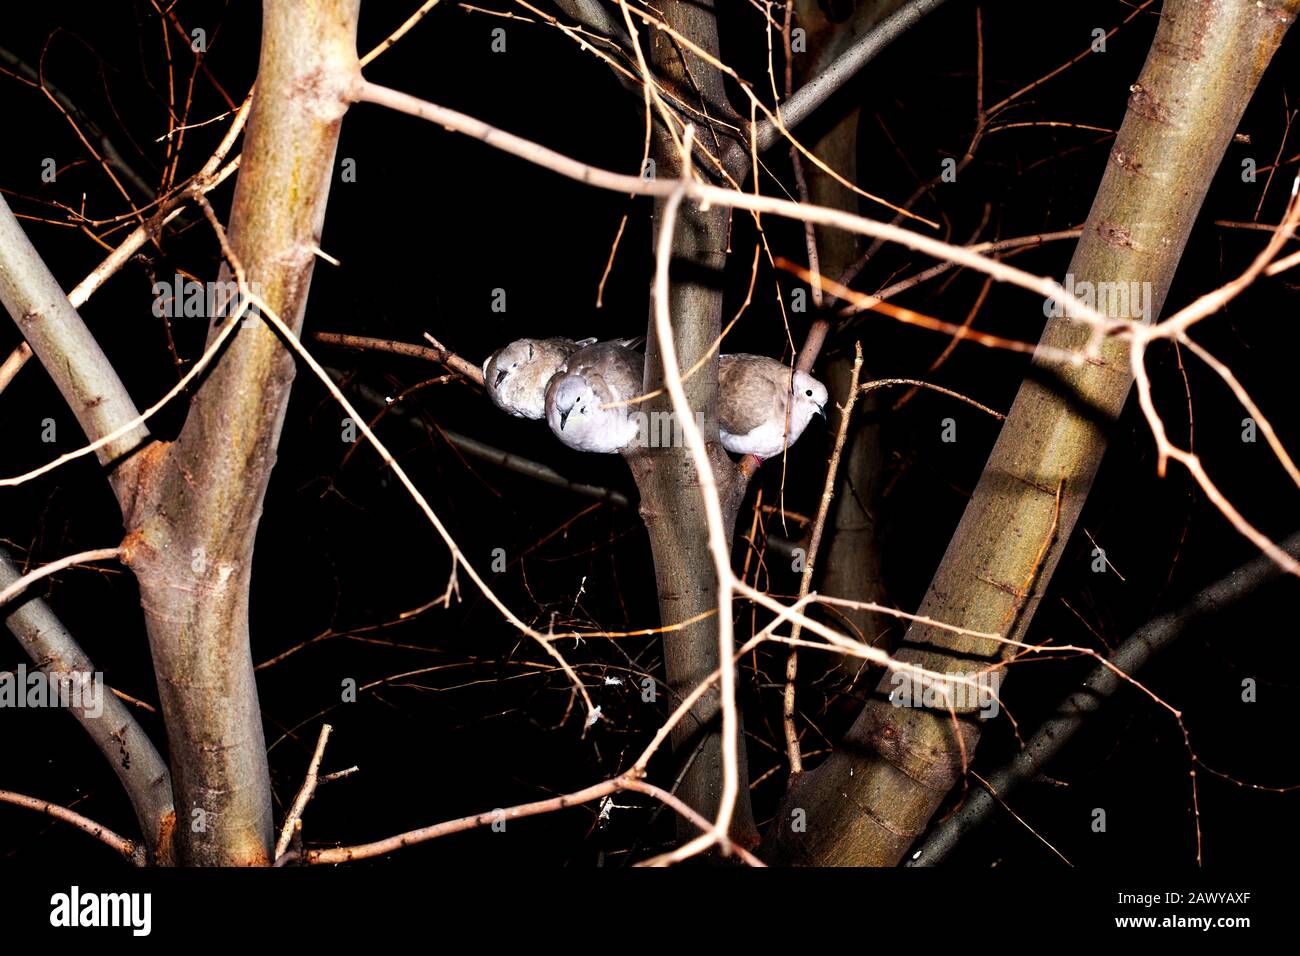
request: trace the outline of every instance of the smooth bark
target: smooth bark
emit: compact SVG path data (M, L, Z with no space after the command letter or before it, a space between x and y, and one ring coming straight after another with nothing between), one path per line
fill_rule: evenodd
M1127 111L1069 270L1076 280L1149 283L1153 316L1158 314L1203 198L1253 90L1300 6L1300 0L1264 4L1249 0L1169 0L1164 7L1150 55L1129 95ZM1098 359L1075 369L1051 369L1042 361L1022 386L972 498L918 613L964 627L1022 638L1069 539L1106 447L1106 430L1120 412L1131 386L1126 345L1111 339ZM887 674L838 750L825 763L796 782L774 832L781 860L824 865L896 865L962 773L962 753L970 753L979 737L979 723L963 718L958 735L948 712L890 706L886 698L894 686ZM910 628L899 657L932 670L961 674L983 669L1006 653L1005 644L962 637L920 625ZM1040 345L1080 350L1088 339L1088 327L1061 317L1048 322ZM806 811L806 831L796 832L788 823L794 808Z
M626 455L640 494L640 510L650 538L663 627L717 609L717 585L698 474L684 442L672 442L634 451ZM673 246L671 313L674 338L682 369L690 368L713 344L720 333L724 273L731 211L719 206L704 212L695 204L682 205ZM722 768L719 699L715 689L704 695L689 716L674 729L671 740L679 764L689 760L676 795L706 818L716 817L721 793ZM667 684L678 694L688 693L719 666L716 616L707 618L663 637ZM705 438L722 495L724 519L731 534L743 485L717 434L717 361L708 362L685 383L692 409L703 415ZM657 30L650 39L653 66L681 88L688 88L691 77L700 87L700 96L717 116L717 105L726 101L721 75ZM674 28L716 55L719 43L712 3L670 5L663 13ZM750 804L743 735L739 745L740 790L731 827L733 838L746 847L756 845L758 836ZM679 176L680 162L672 141L656 130L655 163L662 179ZM663 387L662 361L652 318L646 348L646 391ZM666 392L638 406L646 414L672 415L672 403ZM695 837L695 828L683 820L680 830L682 838ZM661 218L663 199L655 200L656 232Z
M67 707L108 761L131 801L147 849L155 862L170 862L170 832L174 822L170 774L155 746L122 701L104 687L100 713L94 714L84 703ZM75 675L77 680L93 681L97 669L44 600L37 597L23 597L4 607L4 622L41 672ZM5 551L0 548L0 588L7 587L22 576Z
M1094 713L1098 712L1119 688L1129 685L1120 674L1135 677L1142 667L1204 618L1225 611L1282 575L1282 570L1270 556L1260 555L1201 590L1186 605L1153 618L1122 642L1104 663L1099 663L1077 689L1062 702L1009 763L987 777L979 789L973 789L960 808L934 828L920 848L909 856L907 866L931 866L942 862L959 843L961 839L984 823L1018 786L1035 778ZM1300 534L1294 534L1281 545L1290 554L1300 555Z
M95 441L119 429L138 416L137 408L104 353L23 230L4 199L0 195L0 300L69 406L87 438ZM138 455L134 454L148 439L148 430L141 424L96 451L99 462L110 469L109 480L125 514L130 509L135 490Z
M261 865L269 862L272 843L270 782L250 646L248 603L254 541L294 375L293 357L268 326L255 319L243 322L198 392L176 442L154 450L124 546L139 582L170 747L178 819L177 840L180 862L192 865ZM297 334L301 327L330 186L340 123L359 76L355 36L359 0L266 0L257 86L228 229L229 244L255 290ZM212 334L223 317L213 317Z

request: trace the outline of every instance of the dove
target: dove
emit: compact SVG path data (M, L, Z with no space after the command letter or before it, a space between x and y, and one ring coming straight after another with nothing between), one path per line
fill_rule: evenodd
M512 342L493 353L483 364L484 386L493 403L516 418L541 419L545 414L544 401L547 384L569 357L579 350L596 342L595 337L576 341L559 337L545 339L522 338Z
M721 442L728 451L741 454L752 454L764 459L775 457L800 437L813 415L825 416L824 407L828 399L826 388L816 379L802 371L791 372L789 367L769 357L742 353L720 355L719 360L719 425Z
M599 453L615 453L628 446L638 435L640 426L637 418L625 404L610 409L603 406L638 396L642 390L644 356L623 344L626 340L592 344L571 354L546 388L545 407L547 421L552 431L561 442L576 450Z

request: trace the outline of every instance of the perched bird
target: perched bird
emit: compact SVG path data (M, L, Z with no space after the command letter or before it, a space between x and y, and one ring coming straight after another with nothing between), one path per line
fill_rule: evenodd
M512 342L493 353L483 364L484 386L493 403L513 416L537 420L545 416L545 394L548 383L569 357L579 350L596 342L595 337L576 341L559 337L545 339L522 338Z
M573 353L550 381L545 394L545 413L550 428L561 442L580 451L612 454L626 447L639 435L639 421L627 404L607 409L603 406L636 397L642 392L644 356L628 347L623 340L589 345Z
M826 388L816 379L801 371L793 371L780 362L765 356L740 353L721 355L719 369L719 425L722 444L729 451L741 454L752 454L764 459L775 457L800 437L813 415L825 416L824 407L828 399Z

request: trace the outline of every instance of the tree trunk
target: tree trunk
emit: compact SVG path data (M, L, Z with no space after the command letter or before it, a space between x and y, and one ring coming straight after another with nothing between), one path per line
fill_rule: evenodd
M717 609L717 584L698 474L685 443L674 441L631 452L627 457L640 493L641 513L649 534L656 575L662 626L668 626ZM675 342L682 369L689 369L713 344L721 330L722 288L730 226L730 210L718 206L704 213L694 204L682 205L673 248L673 280L670 306ZM674 753L686 767L676 794L708 819L718 812L722 775L719 698L716 691L704 695L671 735ZM685 383L692 409L702 416L712 464L723 498L724 518L730 538L744 484L719 441L717 359L712 360ZM676 695L687 694L719 666L716 615L662 636L667 684ZM727 102L720 75L689 51L679 49L665 33L653 31L650 54L656 68L680 89L693 89L692 77L711 115L721 116ZM677 30L716 55L719 46L712 2L668 5L663 16ZM740 787L731 828L733 839L751 847L759 842L749 797L746 754L743 736L738 746ZM681 164L672 141L657 127L654 141L656 166L660 177L678 176ZM645 387L648 392L663 386L662 361L652 319L646 349ZM672 401L666 393L637 407L646 414L671 415ZM696 828L679 817L680 835L694 837ZM712 145L711 133L703 128L697 135ZM659 223L663 202L656 202L655 223ZM688 76L681 57L691 59Z
M244 320L199 391L176 442L150 449L145 478L128 526L126 561L137 574L169 742L178 823L176 837L179 860L187 865L256 865L269 863L272 846L272 811L267 759L250 650L248 599L254 541L294 375L294 358L266 323ZM260 68L229 228L229 242L252 287L296 333L301 327L330 186L340 124L358 69L354 37L360 0L265 0ZM222 317L213 317L213 335Z
M1253 0L1167 0L1149 56L1128 100L1128 110L1069 270L1075 280L1148 283L1153 318L1159 312L1197 212L1251 94L1299 7L1300 0L1264 3ZM1083 506L1106 444L1106 428L1119 414L1131 385L1126 344L1114 339L1103 348L1101 360L1062 370L1036 360L1035 378L1023 383L978 485L918 613L952 624L1022 638ZM962 743L968 755L979 738L979 724L963 717L959 743L948 712L892 707L885 698L894 687L888 674L836 753L792 788L776 831L779 858L818 865L896 865L961 774ZM1005 655L1006 646L917 625L909 629L901 659L940 672L970 674ZM1041 344L1058 349L1082 349L1089 328L1061 318L1046 325ZM793 808L806 810L806 831L794 833L789 823Z

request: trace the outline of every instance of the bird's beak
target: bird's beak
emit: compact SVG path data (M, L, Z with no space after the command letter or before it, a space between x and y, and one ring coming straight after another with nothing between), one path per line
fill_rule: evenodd
M499 387L504 379L508 373L506 370L498 371L495 382L495 386Z
M821 417L825 420L827 420L827 416L824 407L820 406L816 408L816 414Z
M560 413L560 422L561 430L565 429L565 425L572 409L571 408L567 410L562 410Z

